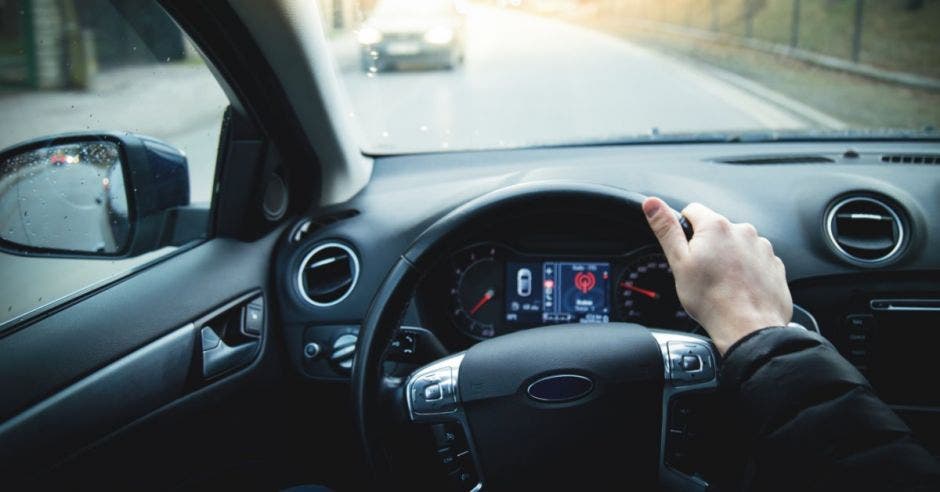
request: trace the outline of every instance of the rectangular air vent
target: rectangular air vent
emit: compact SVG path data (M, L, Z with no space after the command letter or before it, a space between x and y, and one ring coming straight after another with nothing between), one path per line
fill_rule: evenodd
M718 159L717 162L729 164L746 165L763 165L786 164L803 164L834 163L834 159L828 157L816 155L769 155L767 156L755 156Z
M923 164L940 164L940 155L936 154L886 154L881 156L881 162L888 163L900 163Z

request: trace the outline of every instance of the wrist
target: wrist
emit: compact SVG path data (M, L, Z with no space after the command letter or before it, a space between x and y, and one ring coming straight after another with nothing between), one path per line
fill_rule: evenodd
M713 342L723 357L731 347L746 337L765 328L780 326L786 326L786 322L771 316L750 316L746 317L738 317L724 321L718 321L702 325L711 337Z

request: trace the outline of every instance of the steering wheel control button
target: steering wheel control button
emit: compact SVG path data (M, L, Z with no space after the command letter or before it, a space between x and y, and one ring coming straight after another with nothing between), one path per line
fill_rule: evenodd
M424 392L424 396L426 401L434 401L438 400L442 398L441 386L438 384L433 384L426 387Z
M442 367L430 372L421 375L412 382L410 398L412 411L416 414L427 415L445 414L456 411L457 407L456 403L455 382L452 369L448 367Z
M458 353L417 370L408 380L405 386L405 395L409 413L412 420L432 423L453 420L459 409L457 390L457 379L461 363L464 357L464 353Z
M408 358L414 355L416 351L417 340L415 335L411 333L399 332L390 344L390 349L392 354L397 355L401 357Z
M454 446L458 441L458 431L457 427L451 424L433 424L431 428L433 435L435 445L440 448Z
M668 350L669 370L671 382L677 386L702 383L715 379L715 367L711 349L704 342L700 343L688 341L671 341L667 343Z
M702 370L702 361L698 356L682 355L681 365L683 370L689 372L694 372Z
M453 448L447 447L445 448L437 449L437 454L441 464L448 468L448 469L452 471L456 468L457 460L457 454Z
M465 469L461 467L454 472L450 474L450 478L455 488L455 489L463 491L470 491L478 482L475 472L471 469Z

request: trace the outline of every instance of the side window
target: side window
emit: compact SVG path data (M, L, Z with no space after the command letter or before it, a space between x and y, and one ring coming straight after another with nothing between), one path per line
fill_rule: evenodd
M79 292L109 282L161 256L207 236L217 150L222 119L228 100L191 42L155 0L0 0L0 263L0 331L21 318Z

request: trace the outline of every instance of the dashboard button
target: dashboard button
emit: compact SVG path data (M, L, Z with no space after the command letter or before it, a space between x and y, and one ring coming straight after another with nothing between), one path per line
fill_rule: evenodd
M867 314L855 314L846 316L845 322L850 331L858 333L859 332L870 333L874 327L875 323L874 316Z

